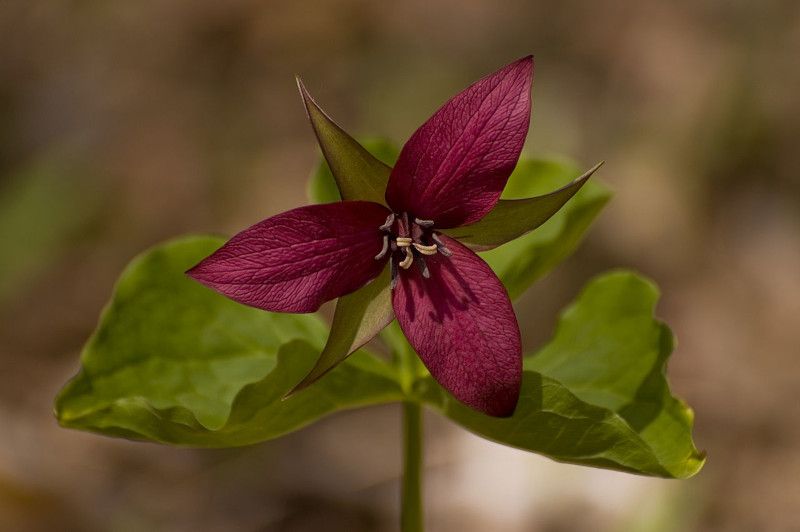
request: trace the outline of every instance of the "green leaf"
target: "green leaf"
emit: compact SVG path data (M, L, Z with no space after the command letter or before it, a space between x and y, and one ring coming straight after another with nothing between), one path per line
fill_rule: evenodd
M459 403L431 379L419 383L419 389L425 401L432 405L444 415L476 434L498 443L544 455L561 462L604 468L661 477L673 476L655 458L641 439L621 418L610 411L581 401L564 386L556 381L533 371L524 371L518 410L509 418L496 418L480 414Z
M331 170L341 197L345 201L362 200L385 204L384 196L391 169L373 156L333 121L316 103L310 96L301 81L297 78L298 85L309 118L323 154Z
M328 203L340 201L341 197L336 181L326 160L322 157L316 168L312 173L308 182L308 196L313 203ZM373 156L382 163L389 166L393 166L397 159L399 152L395 145L387 140L373 138L359 140L360 144ZM388 181L388 174L385 179Z
M394 313L391 300L390 277L389 265L388 264L380 276L362 288L338 299L328 340L317 362L309 373L288 395L292 395L316 381L383 330L394 318Z
M593 220L610 198L610 191L595 180L590 180L548 220L534 231L491 250L481 253L482 258L489 264L501 280L512 298L519 296L534 282L563 260L575 249ZM581 172L574 165L552 161L528 160L521 160L511 177L503 194L504 199L533 197L558 189L571 182Z
M518 238L542 225L562 208L564 204L576 194L588 179L603 163L597 165L570 183L555 191L544 195L522 199L501 199L490 212L479 221L469 225L442 231L476 251L486 251Z
M671 396L664 374L666 360L672 348L672 337L665 325L652 317L657 293L653 285L629 273L613 273L592 282L562 316L555 338L535 356L525 360L522 390L517 410L511 418L501 419L481 415L458 403L430 378L417 382L417 391L422 399L469 430L494 441L545 455L560 461L668 478L686 478L698 473L705 457L695 449L691 439L692 413L684 404Z
M228 299L186 277L183 272L219 247L224 240L212 237L188 237L162 245L135 259L123 272L98 327L81 354L82 371L61 391L56 402L56 414L62 425L117 436L188 445L217 446L243 445L272 438L299 428L328 413L343 408L396 400L402 396L394 372L389 366L363 351L357 352L321 382L283 402L282 397L313 367L326 336L326 327L315 315L277 314L246 307Z
M534 356L525 361L525 368L535 370L558 380L584 401L615 411L647 442L661 463L677 476L695 474L702 464L704 458L696 449L691 438L693 414L686 404L671 395L666 375L667 361L675 346L674 336L667 325L652 316L660 293L655 285L631 272L614 272L596 279L587 286L577 301L564 312L553 340Z

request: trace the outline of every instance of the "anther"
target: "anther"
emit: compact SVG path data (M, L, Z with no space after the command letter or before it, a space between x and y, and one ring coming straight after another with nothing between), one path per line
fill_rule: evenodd
M382 249L379 254L375 256L375 260L379 260L386 256L387 253L389 249L389 235L384 233L383 238L383 244Z
M407 247L411 246L413 241L412 238L408 237L396 237L395 241L398 247Z
M422 220L418 218L414 218L414 223L423 227L430 227L434 225L434 221L432 220Z
M389 231L394 222L396 218L396 214L392 213L387 216L387 217L384 225L380 226L379 229L383 231Z
M433 255L437 253L437 244L425 245L417 243L412 243L413 247L418 250L421 254L426 255Z
M452 256L452 253L444 244L439 238L435 232L430 234L434 241L439 252L446 257Z
M405 250L406 256L404 260L399 263L399 266L404 269L408 269L411 265L413 262L413 254L410 248L411 247L406 247Z

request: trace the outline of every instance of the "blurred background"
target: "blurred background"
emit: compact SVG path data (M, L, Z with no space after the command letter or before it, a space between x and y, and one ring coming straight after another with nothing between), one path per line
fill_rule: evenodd
M664 292L657 311L680 339L668 369L673 390L695 408L695 443L709 452L705 470L689 481L665 481L566 465L490 444L429 413L426 419L426 515L429 531L800 531L800 200L800 4L795 0L704 0L669 2L545 0L408 0L188 1L1 0L0 13L0 528L3 532L64 531L388 531L397 530L400 412L395 405L339 414L285 438L244 449L208 451L134 443L59 428L52 415L52 397L78 369L78 356L121 269L132 256L158 241L187 232L232 233L305 201L304 182L318 155L294 82L299 73L318 102L348 131L404 141L440 104L475 80L524 55L535 53L532 128L525 148L529 155L569 155L585 168L606 160L598 175L617 193L577 253L520 299L517 309L529 352L551 335L557 314L589 277L611 267L634 267L658 282Z

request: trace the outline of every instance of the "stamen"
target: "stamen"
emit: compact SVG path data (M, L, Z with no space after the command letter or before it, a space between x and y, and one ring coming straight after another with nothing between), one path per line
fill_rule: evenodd
M452 257L452 253L433 229L434 221L415 218L410 224L408 212L404 212L399 215L392 213L387 216L386 221L379 229L384 232L382 249L375 259L382 259L388 255L390 256L391 290L395 289L399 282L399 268L406 269L410 268L416 259L417 267L425 279L429 279L431 274L424 257L440 253L446 257ZM395 254L398 250L405 254L400 261Z
M387 217L384 225L380 226L379 229L383 231L389 231L394 222L396 218L396 214L392 213L387 216Z
M423 257L419 256L417 261L416 263L423 277L423 278L428 279L430 278L430 273L428 269L427 265Z
M390 285L392 290L395 289L399 281L397 264L395 260L390 260L390 265L391 281Z
M445 246L443 242L439 239L438 235L434 232L435 233L431 233L431 236L434 241L439 252L446 257L452 256L452 252Z
M405 250L406 256L404 260L399 263L399 266L403 268L404 269L408 269L411 265L413 262L413 254L410 247L406 247Z
M429 245L425 245L417 243L412 243L413 247L418 250L421 254L426 255L433 255L437 253L437 245L435 244Z
M389 248L389 235L384 233L383 238L383 244L382 249L379 254L375 256L375 260L379 260L386 256L388 252Z

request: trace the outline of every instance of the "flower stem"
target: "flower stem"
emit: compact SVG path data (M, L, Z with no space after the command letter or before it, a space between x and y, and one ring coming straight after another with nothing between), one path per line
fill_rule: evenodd
M401 532L423 532L421 487L422 467L422 428L421 424L422 416L420 403L405 401L403 405L404 421L404 472L402 494Z

